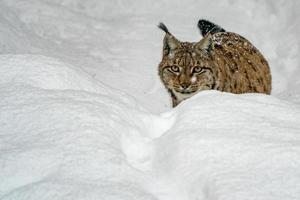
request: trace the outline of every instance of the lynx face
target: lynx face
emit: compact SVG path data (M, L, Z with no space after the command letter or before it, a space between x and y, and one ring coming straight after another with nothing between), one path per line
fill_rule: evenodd
M164 84L177 100L181 101L188 98L192 96L198 92L204 90L213 89L215 85L215 80L216 72L214 64L211 60L209 53L210 49L201 49L198 43L192 43L185 42L179 44L178 47L168 54L164 56L162 61L159 67L159 73L162 80Z
M217 90L239 94L252 92L270 94L271 88L271 76L269 67L267 62L261 53L247 40L238 34L227 32L220 27L204 20L200 20L198 25L202 33L206 34L203 39L195 43L185 42L181 42L174 37L168 30L164 24L160 24L159 27L166 32L163 44L163 53L162 60L159 65L159 75L163 83L172 96L173 108L184 100L203 90ZM212 27L211 31L207 31L203 25L208 25Z

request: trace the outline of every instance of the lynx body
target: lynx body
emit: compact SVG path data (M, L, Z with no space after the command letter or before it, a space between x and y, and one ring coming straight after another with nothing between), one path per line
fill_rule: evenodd
M159 65L159 75L163 83L171 95L173 104L173 107L177 106L180 102L190 97L203 90L216 90L238 94L243 93L261 93L270 94L271 90L271 75L268 63L261 53L248 40L237 34L228 32L216 25L205 20L200 20L198 25L204 37L200 41L195 43L185 42L181 42L174 37L168 30L165 25L161 23L159 27L166 32L164 40L162 60Z

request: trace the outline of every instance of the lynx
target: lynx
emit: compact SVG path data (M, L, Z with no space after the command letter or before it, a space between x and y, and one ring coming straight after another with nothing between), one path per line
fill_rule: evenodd
M171 34L166 26L162 22L157 26L165 32L165 36L163 42L163 53L162 60L159 65L159 75L164 85L170 93L174 107L184 100L203 90L216 90L238 94L245 93L261 93L270 94L271 90L271 76L268 63L259 50L255 47L246 39L238 34L226 31L219 26L206 20L199 20L198 25L203 37L199 42L192 43L190 42L181 42Z

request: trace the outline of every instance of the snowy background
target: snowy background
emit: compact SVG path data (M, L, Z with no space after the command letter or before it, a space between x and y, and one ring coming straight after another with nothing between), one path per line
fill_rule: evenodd
M144 200L281 200L300 199L300 19L300 0L253 0L249 1L237 0L172 0L151 1L121 0L0 0L0 199L32 199L41 200L66 199ZM212 91L202 92L172 110L170 99L157 74L157 67L161 58L163 33L155 26L161 21L165 23L173 34L182 41L199 41L201 37L196 25L199 18L206 18L220 25L227 30L238 33L251 41L265 56L269 62L273 78L272 95L252 94L237 95Z

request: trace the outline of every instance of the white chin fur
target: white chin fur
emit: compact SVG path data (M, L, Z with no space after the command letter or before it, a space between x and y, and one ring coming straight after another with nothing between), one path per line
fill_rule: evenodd
M177 100L181 101L186 99L189 98L195 94L196 93L185 94L174 91L173 91L177 99Z

